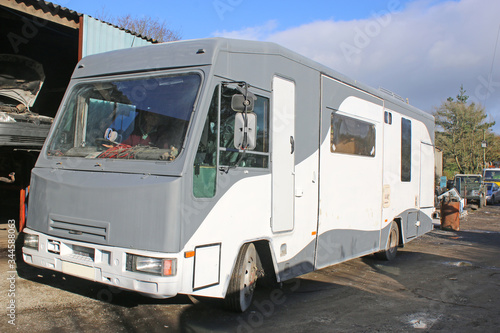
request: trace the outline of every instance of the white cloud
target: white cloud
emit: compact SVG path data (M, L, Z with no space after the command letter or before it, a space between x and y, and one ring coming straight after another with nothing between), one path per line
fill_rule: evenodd
M381 86L393 90L400 95L409 98L411 103L424 110L430 112L449 96L456 96L462 83L471 100L485 104L487 111L496 122L495 131L500 134L500 44L497 50L494 69L488 91L487 79L490 73L496 38L500 23L500 1L480 0L449 1L436 3L429 0L417 0L411 3L405 8L394 6L398 1L388 1L388 9L363 20L341 21L329 20L312 22L285 30L277 31L278 22L271 21L260 27L248 28L241 31L219 32L215 35L237 38L272 41L280 44L349 76L376 87Z
M260 26L252 27L248 27L241 30L233 31L227 31L225 30L221 31L217 31L211 35L213 36L229 38L251 40L263 40L267 38L277 27L277 20L271 20Z

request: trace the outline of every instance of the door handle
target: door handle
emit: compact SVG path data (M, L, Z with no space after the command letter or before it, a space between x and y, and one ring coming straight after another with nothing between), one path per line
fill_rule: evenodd
M295 147L295 145L293 136L290 136L291 152L291 154L293 154L295 149L294 145Z

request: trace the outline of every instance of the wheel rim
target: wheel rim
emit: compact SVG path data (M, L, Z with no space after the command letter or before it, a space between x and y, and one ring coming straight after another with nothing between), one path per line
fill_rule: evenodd
M389 237L388 252L391 254L393 254L396 250L398 239L397 234L397 230L393 228L392 227Z
M240 296L241 306L243 310L249 307L251 303L254 291L256 286L257 276L257 267L255 259L256 257L256 253L254 248L249 248L246 254L241 273L240 290Z

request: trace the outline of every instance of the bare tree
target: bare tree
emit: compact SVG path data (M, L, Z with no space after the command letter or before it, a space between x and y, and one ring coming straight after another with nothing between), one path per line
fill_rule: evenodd
M96 18L103 21L113 24L117 26L156 40L159 42L166 42L180 40L181 38L180 33L169 28L166 22L157 18L145 17L135 17L130 14L119 17L114 17L110 15L102 8L101 11L96 14Z

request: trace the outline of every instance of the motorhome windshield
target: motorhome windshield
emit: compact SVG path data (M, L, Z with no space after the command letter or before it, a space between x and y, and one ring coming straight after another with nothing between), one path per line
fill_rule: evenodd
M105 81L99 81L80 84L74 87L49 145L48 156L62 156L94 158L158 160L173 161L180 152L200 85L201 79L200 75L193 73L188 74Z

